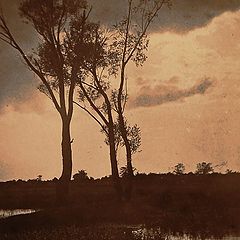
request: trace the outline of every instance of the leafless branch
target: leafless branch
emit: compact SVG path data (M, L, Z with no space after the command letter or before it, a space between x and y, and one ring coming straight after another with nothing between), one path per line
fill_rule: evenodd
M90 105L97 113L101 118L106 125L108 125L108 122L104 115L102 113L94 103L91 98L88 94L85 88L84 87L82 82L80 81L79 83L80 87L84 94L84 95L87 99Z
M152 22L153 20L156 16L159 11L163 6L165 2L165 0L162 0L159 6L158 7L158 3L153 7L151 16L147 20L144 28L136 43L126 60L124 65L126 65L132 57L138 46L141 40L146 33L149 26Z
M100 121L100 120L96 118L98 117L96 117L85 107L74 101L72 102L75 104L90 115L101 127L104 132L107 133L107 132L104 126Z

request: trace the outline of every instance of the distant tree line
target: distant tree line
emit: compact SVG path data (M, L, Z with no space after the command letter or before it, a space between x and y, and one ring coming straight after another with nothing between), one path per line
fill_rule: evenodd
M164 173L148 173L137 172L137 168L134 168L134 178L136 179L155 176L185 176L189 175L196 176L221 175L223 176L226 175L240 175L240 172L228 169L223 173L214 170L213 164L211 163L201 162L196 165L196 170L193 172L186 172L185 170L185 166L183 163L179 163L174 166L174 170L172 172ZM85 170L79 170L78 172L73 175L73 177L72 182L76 183L80 183L103 182L112 182L112 177L111 175L107 176L104 176L100 178L94 178L88 175L87 171ZM4 182L0 182L0 183L4 184L13 183L28 183L32 184L51 183L56 183L59 181L56 177L50 180L44 180L42 175L38 175L36 178L25 180L20 179L16 180L12 180ZM120 176L121 176L120 180L124 180L127 176L126 172L127 170L126 166L120 168Z
M226 166L226 162L224 162L220 164L214 166L213 163L207 162L199 162L201 163L197 163L195 172L194 173L198 175L204 175L212 173L214 173L215 169L214 168ZM174 166L173 174L174 172L177 176L178 175L184 174L186 169L184 164L183 163L179 163ZM227 168L226 173L235 173L232 170L228 169Z
M196 168L197 169L193 172L190 172L186 173L186 168L184 164L183 163L179 163L174 166L174 170L172 172L166 173L169 174L180 175L187 174L202 175L206 175L214 173L219 174L223 174L214 170L214 167L212 163L202 162L201 163L197 163ZM74 174L73 176L73 180L77 182L83 182L87 180L94 180L94 178L93 177L89 177L86 171L87 170L81 170ZM120 176L123 180L124 179L127 177L127 166L124 166L120 168ZM134 176L146 175L150 175L152 174L157 175L156 173L152 173L148 174L144 173L139 173L136 168L133 168ZM234 174L238 173L238 172L228 169L225 172L225 174ZM112 177L110 176L106 176L102 178L100 179L108 179Z

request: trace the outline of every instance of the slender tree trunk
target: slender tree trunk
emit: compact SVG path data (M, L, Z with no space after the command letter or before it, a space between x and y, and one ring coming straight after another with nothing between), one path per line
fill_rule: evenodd
M57 189L57 203L61 205L66 204L68 203L69 193L69 185L71 180L72 172L72 151L71 146L70 125L70 120L66 118L62 118L62 141L61 145L62 149L62 161L63 165L62 172L61 176L58 182Z
M132 155L130 143L128 139L127 134L126 128L123 116L122 114L119 114L119 122L121 135L123 139L125 147L126 153L127 165L127 169L126 184L124 193L126 200L131 200L133 187L133 178L134 176L132 164Z
M118 166L117 161L116 151L115 144L115 138L114 133L113 124L109 124L108 131L109 129L109 140L110 158L111 164L112 178L114 186L117 196L120 201L122 200L122 188L120 179L119 174Z

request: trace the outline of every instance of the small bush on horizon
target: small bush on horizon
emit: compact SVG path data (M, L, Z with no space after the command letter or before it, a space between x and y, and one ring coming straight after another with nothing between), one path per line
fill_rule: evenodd
M212 163L201 162L203 163L198 163L196 169L197 167L195 174L200 174L204 175L209 174L214 172L214 167L213 169Z
M120 176L123 178L127 176L128 174L128 170L127 166L124 166L120 168ZM134 167L132 169L133 171L134 176L135 174L134 173L138 170Z
M73 177L74 181L78 181L79 182L89 180L88 174L87 174L86 170L79 170L81 171L77 171L79 172L73 175Z
M178 164L174 166L174 170L173 173L175 173L177 175L181 175L185 173L185 165L182 163L178 163Z

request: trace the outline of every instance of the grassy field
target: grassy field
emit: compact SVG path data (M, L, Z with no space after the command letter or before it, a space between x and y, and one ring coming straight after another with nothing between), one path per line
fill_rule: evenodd
M152 174L148 175L138 175L134 180L134 192L132 202L117 202L111 183L108 179L87 181L83 183L71 182L70 202L68 206L60 208L55 208L55 182L13 182L0 184L0 209L19 208L31 208L42 209L42 211L29 215L12 217L0 221L0 239L21 239L144 239L133 234L132 226L143 226L158 232L159 226L162 232L151 239L163 239L161 233L181 234L187 233L193 236L211 236L220 237L230 234L238 234L240 230L240 174L213 174L204 176L189 174L177 176L172 174L160 175ZM35 238L35 236L43 236L40 238Z

